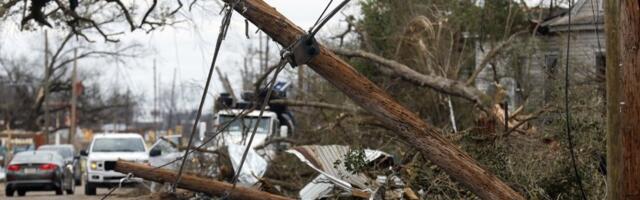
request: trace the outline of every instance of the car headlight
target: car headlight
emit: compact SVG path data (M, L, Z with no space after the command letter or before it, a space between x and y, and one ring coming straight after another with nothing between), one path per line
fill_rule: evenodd
M90 168L94 170L97 169L97 162L95 161L91 161L90 164Z

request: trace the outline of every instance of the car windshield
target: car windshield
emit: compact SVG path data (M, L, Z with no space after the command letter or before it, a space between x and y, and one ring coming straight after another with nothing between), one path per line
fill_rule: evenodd
M30 151L25 151L27 152L22 152L15 155L11 163L15 164L26 163L46 163L50 162L55 161L61 157L56 157L54 152Z
M224 127L229 121L232 121L228 127L223 131L228 132L238 133L247 132L251 132L258 121L258 117L245 117L241 120L237 120L233 121L236 116L226 115L220 115L220 126ZM268 133L269 127L270 118L266 117L262 117L259 123L257 128L256 133Z
M66 159L67 158L73 157L73 153L71 149L66 147L48 146L43 146L39 148L38 147L38 151L53 151L59 153L62 157Z
M98 138L93 142L92 152L144 152L145 150L143 141L139 138Z

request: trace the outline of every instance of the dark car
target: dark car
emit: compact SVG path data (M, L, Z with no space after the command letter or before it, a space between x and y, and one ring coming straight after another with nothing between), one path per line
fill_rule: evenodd
M65 167L65 162L62 156L55 152L49 151L27 151L16 154L7 167L6 172L6 183L5 194L12 197L16 190L19 196L24 196L27 191L39 191L54 190L57 195L62 195L64 190L69 194L73 194L75 186L72 171L67 167Z
M76 186L80 186L82 182L81 177L82 179L82 173L80 163L80 156L76 154L74 146L69 144L62 144L60 145L43 145L37 148L38 151L53 151L57 152L62 156L65 161L65 165L71 165L75 182L74 180Z

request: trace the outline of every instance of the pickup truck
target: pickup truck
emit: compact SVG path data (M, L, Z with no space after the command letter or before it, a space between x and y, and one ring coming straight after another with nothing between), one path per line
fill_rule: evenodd
M148 164L149 156L145 143L141 135L133 133L107 133L105 134L95 134L88 150L82 150L80 155L87 156L86 163L87 168L86 173L85 195L96 195L96 187L104 187L109 188L114 187L118 187L120 179L124 178L127 175L108 169L112 169L118 159ZM142 179L135 178L130 181L123 184L123 186L131 186L142 182Z

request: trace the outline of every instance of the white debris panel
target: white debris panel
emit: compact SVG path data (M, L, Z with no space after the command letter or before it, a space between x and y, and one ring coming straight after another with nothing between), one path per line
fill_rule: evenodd
M266 160L258 154L255 150L251 148L248 153L244 164L238 178L238 183L242 185L249 186L256 184L266 171L268 165ZM244 152L246 148L246 146L234 144L228 144L228 150L230 161L235 172L237 172Z
M374 180L362 173L353 173L347 170L343 164L334 164L345 159L345 157L351 149L349 146L333 145L322 146L316 145L310 145L306 146L299 146L286 151L296 156L303 162L321 174L303 188L300 192L300 199L316 199L327 195L333 190L335 186L347 192L351 192L354 187L366 191L373 192L381 185ZM371 162L386 158L390 158L390 155L384 152L375 150L365 149L365 162Z

